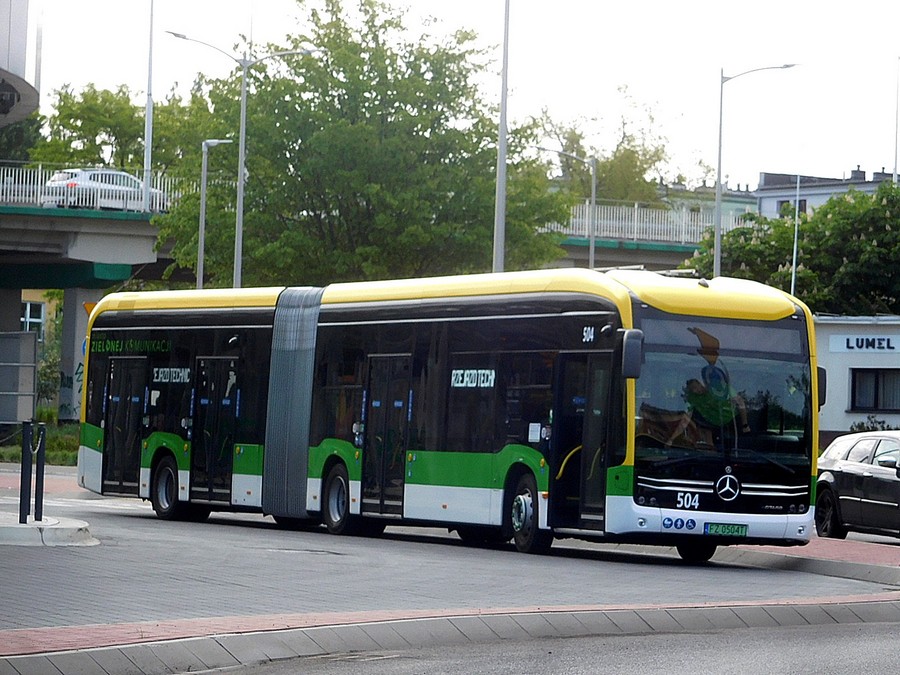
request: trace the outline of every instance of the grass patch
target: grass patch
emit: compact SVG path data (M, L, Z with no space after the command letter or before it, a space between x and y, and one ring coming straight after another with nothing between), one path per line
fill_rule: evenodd
M46 425L45 458L47 465L68 466L75 466L77 461L79 442L79 425L73 424L58 426ZM0 462L21 464L22 435L21 427L17 431L6 435L3 440L4 445L0 447Z

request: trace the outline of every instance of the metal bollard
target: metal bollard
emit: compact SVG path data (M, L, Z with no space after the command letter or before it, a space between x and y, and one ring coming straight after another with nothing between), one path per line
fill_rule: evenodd
M38 424L37 440L37 447L34 449L34 435L33 422L23 422L22 451L20 482L20 493L19 524L26 524L30 512L32 467L36 462L35 483L35 506L34 516L36 521L42 521L44 474L46 448L46 426L43 422Z
M19 512L19 524L26 524L30 510L31 492L32 454L31 450L32 442L32 435L33 431L31 422L24 422L22 434L21 471L20 475Z
M36 457L35 487L34 502L34 515L36 521L42 521L45 464L46 448L46 425L42 421L38 426Z

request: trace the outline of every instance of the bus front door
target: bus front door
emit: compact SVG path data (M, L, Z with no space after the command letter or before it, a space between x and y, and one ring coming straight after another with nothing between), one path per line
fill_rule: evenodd
M608 409L610 356L605 354L569 354L560 356L558 365L551 440L551 464L553 471L551 488L550 519L554 527L602 530L605 495L605 457Z
M191 469L190 487L192 500L230 503L235 431L240 399L237 378L237 360L233 358L201 357L197 359L193 408Z
M142 420L146 395L147 362L145 357L119 357L110 359L104 432L103 473L103 494L138 494L140 463Z
M610 386L612 361L611 354L593 354L588 358L586 377L587 391L583 435L583 451L581 455L581 477L580 504L581 524L584 529L604 529L604 518L606 491L606 481L609 423L612 410L612 392Z
M402 515L405 473L406 443L411 401L410 378L410 356L370 357L366 431L364 448L362 509L364 513Z

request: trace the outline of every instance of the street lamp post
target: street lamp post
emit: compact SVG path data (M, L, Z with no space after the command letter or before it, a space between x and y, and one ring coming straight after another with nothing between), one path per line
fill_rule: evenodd
M221 144L228 144L233 142L229 139L209 139L202 142L201 182L200 203L199 230L197 267L197 289L203 289L204 268L205 234L207 190L207 178L208 148Z
M248 59L245 51L242 57L238 57L225 51L214 45L171 31L166 32L180 39L201 44L220 52L232 60L242 68L240 114L238 173L236 213L234 265L233 288L241 288L242 266L243 212L246 171L245 165L246 139L247 81L249 69L255 65L267 59L291 55L308 55L314 52L310 49L277 51L254 59Z
M510 1L506 0L504 18L504 32L501 80L500 118L498 132L498 149L495 194L495 215L493 243L492 272L503 272L505 265L505 228L506 212L507 114L508 62L509 27Z
M720 88L717 167L715 198L714 231L714 264L713 277L721 276L721 261L722 179L722 148L723 126L723 102L724 86L726 82L751 73L766 70L793 68L797 64L785 64L778 66L770 66L757 68L745 71L733 76L724 76L724 69L720 69Z
M585 164L590 167L591 175L591 190L590 213L588 225L589 229L589 258L588 263L589 269L594 269L595 265L595 239L597 175L596 166L596 157L591 157L586 159L564 151L538 147L537 149L548 152L553 152Z

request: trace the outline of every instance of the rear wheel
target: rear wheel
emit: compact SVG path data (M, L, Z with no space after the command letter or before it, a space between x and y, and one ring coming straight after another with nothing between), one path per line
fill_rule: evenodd
M350 491L348 474L345 465L338 463L330 470L326 479L323 497L323 521L330 534L355 534L358 528L358 519L350 514Z
M548 552L552 544L553 537L551 532L539 529L539 495L534 477L529 473L525 473L519 478L512 501L510 515L514 541L518 551L526 553L542 554Z
M847 535L847 529L842 525L838 504L833 492L827 488L822 488L816 501L815 522L818 536L825 538L831 538L844 539Z
M707 542L699 541L695 542L677 544L676 549L680 557L687 563L695 564L708 562L713 556L717 549L717 545Z
M155 469L151 489L151 503L159 519L170 520L184 519L189 513L189 505L178 500L178 471L176 461L170 454L160 460Z

